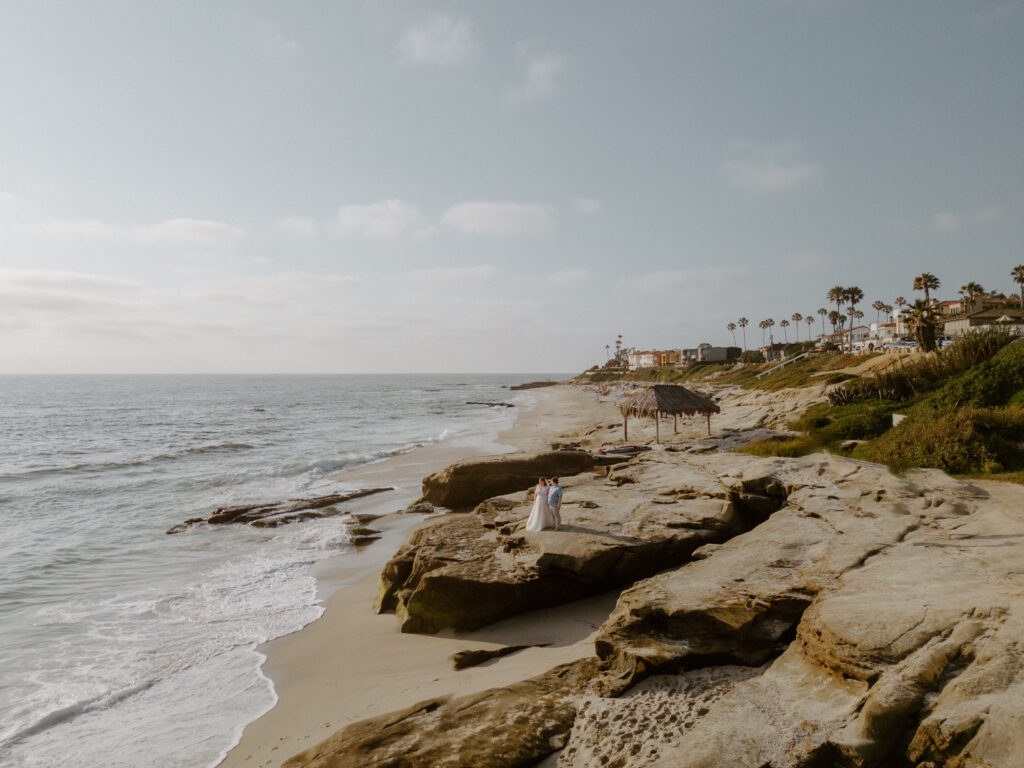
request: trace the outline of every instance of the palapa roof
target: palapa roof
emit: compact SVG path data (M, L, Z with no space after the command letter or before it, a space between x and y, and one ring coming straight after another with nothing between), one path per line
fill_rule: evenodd
M693 392L682 386L662 384L649 387L629 399L620 406L620 412L625 416L653 417L660 413L693 415L697 413L705 414L720 413L720 408L716 403L707 397Z

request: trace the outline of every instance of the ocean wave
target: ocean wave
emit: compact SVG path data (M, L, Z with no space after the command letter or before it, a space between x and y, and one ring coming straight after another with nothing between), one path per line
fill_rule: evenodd
M245 443L226 442L183 449L174 453L158 454L148 458L144 458L104 462L88 462L60 467L49 467L4 474L0 474L0 480L15 480L59 475L71 472L103 472L144 466L160 462L180 460L189 456L213 453L222 453L252 450L255 446Z
M322 459L315 461L284 465L276 474L287 477L299 475L308 476L311 481L341 470L388 459L396 456L408 454L419 449L444 439L446 431L436 438L427 438L421 441L407 444L397 448L363 452L348 452L336 457Z
M67 722L81 715L98 710L106 709L136 694L151 688L158 680L152 679L116 691L108 692L84 699L46 713L30 724L15 731L0 742L0 749L8 747L27 738L47 730L58 724Z

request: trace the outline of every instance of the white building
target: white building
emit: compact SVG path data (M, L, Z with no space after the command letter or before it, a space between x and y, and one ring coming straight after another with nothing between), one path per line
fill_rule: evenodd
M629 370L635 370L643 368L652 368L656 367L656 353L653 351L640 351L633 353L628 356L628 364Z

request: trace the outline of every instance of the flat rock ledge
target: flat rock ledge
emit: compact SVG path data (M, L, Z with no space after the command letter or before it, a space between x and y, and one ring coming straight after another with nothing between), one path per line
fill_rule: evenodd
M523 529L533 501L532 491L491 498L470 513L444 516L414 532L407 543L384 568L379 581L377 612L394 611L401 620L401 631L431 633L447 627L466 631L518 613L554 606L626 585L688 561L696 548L725 541L760 522L785 503L788 490L760 468L721 479L682 456L653 451L601 474L584 474L563 479L562 530L530 533ZM488 464L500 468L500 460Z
M286 761L282 768L469 768L514 768L531 765L564 745L577 713L576 693L597 673L597 659L585 659L557 667L542 675L508 686L456 698L444 697L421 702L401 711L349 725L316 746Z
M491 497L522 490L536 484L538 477L571 476L591 469L595 463L593 457L585 451L547 451L536 453L518 453L472 458L460 461L424 479L422 484L423 500L432 504L450 509L469 508Z
M644 732L612 742L592 717L584 716L558 763L559 768L582 768L597 750L608 757L609 765L666 768L877 766L950 767L1020 765L1024 748L1024 653L1020 640L1024 617L1024 516L1019 504L998 503L980 488L933 471L917 471L899 479L878 466L821 456L779 461L779 480L800 487L790 495L786 507L760 526L715 548L706 558L638 583L623 593L595 643L607 671L593 686L594 707L627 689L634 709L661 703L658 733ZM708 688L683 686L668 702L635 683L643 679L679 681L699 671L719 694L691 713ZM753 672L737 682L733 671L737 664ZM666 720L675 715L681 726L665 729Z

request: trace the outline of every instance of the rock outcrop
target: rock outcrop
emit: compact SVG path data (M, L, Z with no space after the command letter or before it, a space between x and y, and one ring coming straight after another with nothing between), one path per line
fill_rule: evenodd
M519 531L529 494L491 499L471 514L442 518L393 562L395 582L384 581L384 596L405 607L405 620L430 624L434 605L448 621L458 621L467 602L487 602L487 589L512 602L533 583L592 583L616 572L650 542L671 540L670 530L707 542L694 551L694 539L670 544L686 563L638 582L623 593L596 640L600 666L591 660L570 665L521 684L449 701L445 699L349 727L288 765L496 766L525 768L569 740L557 759L559 768L787 768L980 767L1024 764L1024 489L974 485L927 469L896 477L882 467L824 455L789 459L654 452L595 477L572 478L566 488L568 532L529 534ZM440 596L449 589L457 596L450 606ZM445 535L463 536L445 548Z
M478 768L523 768L531 765L563 746L577 712L576 691L583 688L597 670L596 659L586 659L557 667L542 675L513 685L457 698L443 697L418 703L405 710L352 724L310 749L286 761L282 768Z
M511 386L509 389L513 391L548 387L557 385L561 382L553 381L535 381Z
M523 490L535 485L539 476L572 476L593 468L593 459L590 454L582 451L549 451L537 453L521 453L473 458L457 462L423 480L423 499L431 504L452 509L471 507L491 497Z
M706 558L640 583L624 593L598 638L597 649L610 668L596 690L619 692L646 674L693 669L714 675L728 663L769 664L701 708L701 715L652 740L642 732L619 751L637 750L617 765L701 768L732 766L807 768L822 766L1011 766L1023 752L1024 657L1019 640L1024 610L1024 514L1005 504L994 503L982 489L930 470L895 478L882 467L815 456L802 460L777 460L779 480L793 486L787 507L757 528L715 548ZM560 768L582 768L602 736L592 728L578 730L559 763ZM685 690L662 710L680 717L693 711L693 696ZM634 705L643 707L643 685L630 693ZM732 459L717 456L719 467Z
M248 524L257 527L273 527L306 519L327 517L345 513L334 506L348 501L388 491L395 490L391 487L371 488L304 499L294 499L284 501L217 508L208 518L192 518L167 530L168 534L181 533L193 525L200 523L215 525L234 523Z
M378 611L395 610L405 632L435 632L443 628L470 629L522 612L553 606L619 587L688 561L697 547L726 540L756 524L785 502L787 489L769 475L754 473L722 480L684 458L653 451L608 471L607 477L584 475L564 480L565 500L562 510L562 530L533 533L522 530L532 502L532 492L488 499L469 515L448 515L414 532L409 541L384 568L379 584Z

